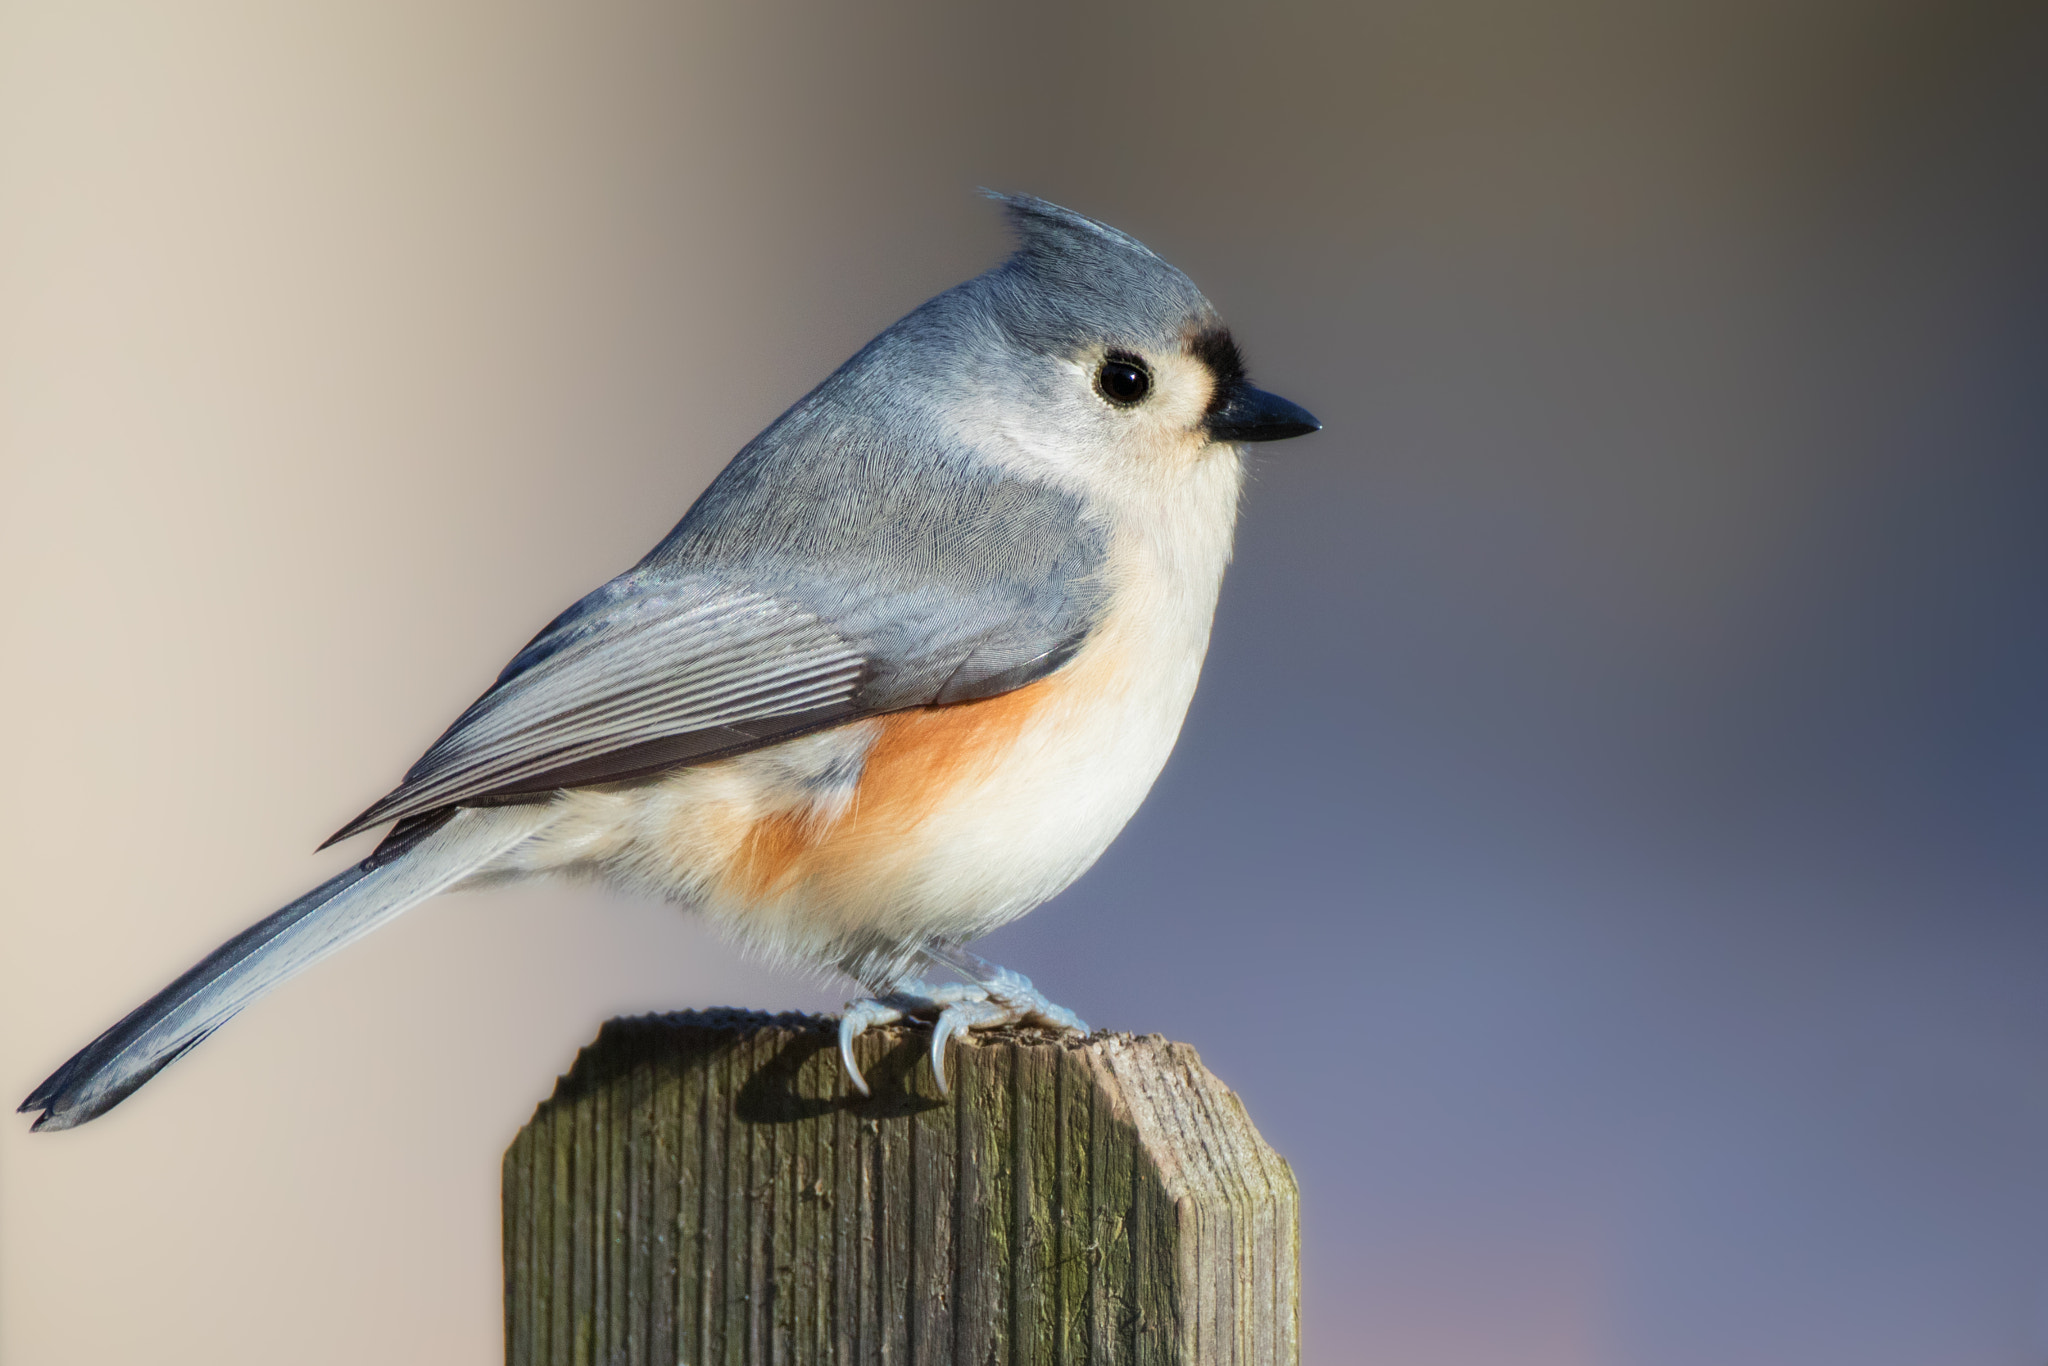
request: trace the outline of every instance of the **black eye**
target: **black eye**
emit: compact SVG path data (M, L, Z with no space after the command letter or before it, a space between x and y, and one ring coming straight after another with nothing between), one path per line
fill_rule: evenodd
M1113 355L1103 361L1097 373L1097 387L1104 397L1117 406L1132 406L1144 399L1151 389L1151 377L1145 367L1133 357Z

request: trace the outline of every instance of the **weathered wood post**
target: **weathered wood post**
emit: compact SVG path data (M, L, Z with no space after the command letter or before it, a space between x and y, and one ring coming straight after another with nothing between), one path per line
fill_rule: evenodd
M1106 1035L1079 1042L1026 1030L956 1040L948 1061L954 1098L940 1099L925 1059L927 1028L879 1030L859 1040L858 1057L875 1095L861 1099L840 1073L832 1020L717 1011L611 1021L508 1150L503 1171L507 1356L513 1366L728 1364L1046 1366L1092 1363L1293 1364L1297 1359L1297 1193L1289 1167L1260 1140L1237 1098L1204 1069L1192 1048L1158 1038Z

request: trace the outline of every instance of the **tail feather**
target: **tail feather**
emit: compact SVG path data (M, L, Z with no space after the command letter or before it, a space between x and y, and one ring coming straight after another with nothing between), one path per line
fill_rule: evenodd
M40 1111L34 1130L70 1128L104 1114L262 994L308 966L449 887L545 824L551 813L542 805L460 810L411 837L401 853L388 846L237 935L76 1054L46 1080L20 1106L21 1112Z

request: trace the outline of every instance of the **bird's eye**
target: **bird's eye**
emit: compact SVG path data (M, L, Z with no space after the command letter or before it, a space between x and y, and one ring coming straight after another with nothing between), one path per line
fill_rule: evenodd
M1118 406L1128 407L1142 401L1151 389L1151 377L1147 369L1136 358L1118 354L1114 354L1104 360L1097 373L1096 380L1098 389L1105 399Z

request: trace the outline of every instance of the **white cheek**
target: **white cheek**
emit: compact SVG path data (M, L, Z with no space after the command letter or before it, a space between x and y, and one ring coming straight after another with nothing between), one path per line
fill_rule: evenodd
M1207 443L1199 427L1213 384L1202 363L1181 355L1147 356L1155 380L1152 394L1134 409L1115 409L1094 390L1094 360L1053 360L1028 403L999 403L989 398L961 404L952 411L952 430L959 440L1001 466L1081 496L1093 504L1119 510L1166 496L1201 463Z
M1108 419L1114 415L1089 391L1089 372L1078 363L1062 361L1030 403L1000 402L988 397L958 402L947 411L949 436L995 465L1084 498L1100 490L1103 453L1118 436Z

